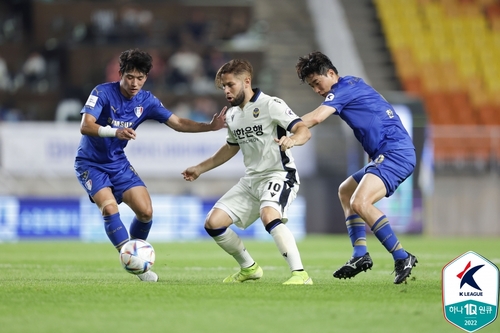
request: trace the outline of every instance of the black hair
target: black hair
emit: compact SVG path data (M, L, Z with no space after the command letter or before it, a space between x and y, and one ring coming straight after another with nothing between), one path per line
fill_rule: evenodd
M302 82L305 82L306 78L311 75L316 74L322 75L326 75L329 69L332 69L337 75L338 73L336 68L332 63L330 59L324 54L318 51L312 52L305 56L300 57L296 65L296 71L299 78Z
M130 49L122 52L119 57L119 64L120 68L119 70L122 75L126 72L134 70L134 69L143 74L148 75L152 67L152 57L146 52L136 48L137 49Z

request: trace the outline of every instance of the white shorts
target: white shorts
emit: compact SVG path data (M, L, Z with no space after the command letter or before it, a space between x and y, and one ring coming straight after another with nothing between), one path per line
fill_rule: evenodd
M234 225L241 229L245 229L255 222L260 216L260 210L264 207L274 207L281 215L282 222L286 223L288 219L286 213L288 208L296 197L299 189L299 184L294 184L290 188L290 182L284 177L276 173L275 175L263 177L250 177L246 176L241 178L238 183L234 186L219 199L214 206L226 212L231 218Z

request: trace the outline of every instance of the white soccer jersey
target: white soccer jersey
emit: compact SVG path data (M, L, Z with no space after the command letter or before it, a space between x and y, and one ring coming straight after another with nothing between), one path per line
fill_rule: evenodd
M226 114L226 121L228 128L227 143L233 145L239 145L244 157L244 163L246 167L246 174L252 176L261 176L276 172L283 172L286 178L298 184L299 178L291 151L287 149L284 153L274 139L283 137L301 119L294 113L282 99L264 94L259 89L255 89L253 98L242 109L237 106L230 108Z

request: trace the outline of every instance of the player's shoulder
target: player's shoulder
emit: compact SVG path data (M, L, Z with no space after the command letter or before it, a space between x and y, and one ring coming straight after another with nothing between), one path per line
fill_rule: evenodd
M153 103L157 101L159 101L157 97L154 94L147 90L143 90L141 89L136 96L136 99L144 102L148 102Z
M280 118L284 115L288 116L284 119L297 119L299 118L283 99L280 98L275 96L267 96L269 97L267 101L267 108L268 112L273 115L270 117L276 118Z
M162 103L152 92L145 90L141 90L135 97L134 95L133 101L134 103L143 105L145 107L153 107L160 106L164 107Z
M108 82L99 84L93 89L97 89L103 92L107 92L119 90L119 82L115 81L117 82Z
M285 105L286 105L286 102L282 99L278 97L274 96L271 96L270 101L271 104L276 104L280 106Z
M105 82L107 83L102 83L95 86L91 92L91 95L93 95L99 98L112 98L112 96L118 93L119 93L119 82Z
M151 91L147 90L146 90L141 89L138 94L138 95L144 97L142 98L147 98L156 99L156 97Z
M269 95L262 93L261 93L258 100L259 104L267 105L268 107L273 108L286 108L288 107L285 101L282 99L278 97Z
M363 86L367 86L367 84L361 77L353 76L344 76L339 78L339 87L351 88L356 87Z
M278 97L274 96L270 96L270 98L268 102L268 108L273 115L287 113L290 117L293 113L290 108L284 100Z

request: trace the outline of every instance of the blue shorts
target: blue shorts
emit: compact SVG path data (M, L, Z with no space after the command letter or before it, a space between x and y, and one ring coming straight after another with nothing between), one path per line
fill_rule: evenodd
M97 165L86 164L84 161L77 161L75 164L75 170L77 178L82 186L88 194L93 203L92 197L100 190L106 187L110 187L118 204L122 202L124 192L133 187L140 186L146 186L130 163L128 161L120 168L108 168L104 165L95 166Z
M386 152L378 157L375 161L370 162L361 169L352 175L352 176L358 184L366 173L370 173L376 175L384 182L386 189L386 197L390 197L401 183L409 177L413 172L416 165L416 154L414 149L404 149L402 150L395 150Z

